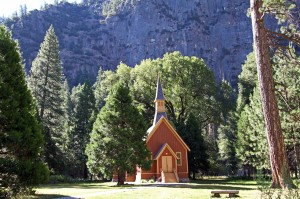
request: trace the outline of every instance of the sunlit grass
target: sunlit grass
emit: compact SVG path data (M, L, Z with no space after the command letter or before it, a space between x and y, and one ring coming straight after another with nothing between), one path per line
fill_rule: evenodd
M206 179L194 181L184 184L158 184L154 183L150 184L145 184L122 186L123 187L116 186L116 183L109 182L101 183L73 183L65 184L45 185L41 186L36 189L36 195L28 197L26 198L35 199L46 199L70 196L76 196L81 198L94 199L108 198L117 199L121 198L140 199L138 198L147 199L159 198L166 199L197 198L202 198L204 199L211 198L211 190L221 189L232 190L239 190L239 198L256 199L260 199L260 193L257 189L256 181L228 179L220 178L215 178L213 179ZM229 197L225 193L222 197L223 198Z
M239 198L256 199L260 198L260 192L256 188L252 186L234 185L220 184L222 185L216 184L206 184L206 182L203 186L200 182L199 184L193 183L189 183L191 184L163 186L151 187L137 188L137 189L124 192L115 193L108 196L111 199L125 198L136 199L151 199L155 198L166 199L192 199L194 198L207 199L211 198L211 190L216 189L235 189L240 191ZM109 198L104 195L100 196L87 197L87 199L100 199ZM226 195L222 195L222 199L228 197L228 195L224 194Z
M108 182L106 183L74 183L56 184L42 185L36 188L35 191L36 191L34 196L27 197L29 198L36 199L34 198L42 199L46 199L62 197L78 195L94 193L99 192L104 192L108 190L111 190L116 189L115 184L117 183Z

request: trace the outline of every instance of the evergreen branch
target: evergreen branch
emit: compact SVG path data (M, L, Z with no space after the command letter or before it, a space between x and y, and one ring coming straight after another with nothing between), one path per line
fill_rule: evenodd
M266 29L268 36L268 37L273 40L272 41L276 40L274 41L288 41L292 42L298 46L300 47L300 36L296 33L295 33L292 35L291 36L281 33L269 30L270 29Z

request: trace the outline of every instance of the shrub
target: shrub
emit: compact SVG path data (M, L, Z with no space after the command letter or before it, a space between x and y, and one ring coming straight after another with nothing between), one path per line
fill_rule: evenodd
M75 181L74 179L68 176L60 175L51 175L49 178L49 182L50 184L65 183L70 183Z

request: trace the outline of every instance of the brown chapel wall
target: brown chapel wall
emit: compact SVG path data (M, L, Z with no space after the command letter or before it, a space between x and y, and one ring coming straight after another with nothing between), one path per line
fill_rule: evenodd
M177 166L178 172L177 170L178 174L179 174L183 172L187 173L187 156L186 158L187 153L186 150L180 142L175 136L167 125L166 125L163 121L155 131L147 143L148 148L152 151L152 155L154 159L154 157L160 148L164 143L168 143L168 145L173 149L174 153L179 152L181 152L182 158L182 166Z

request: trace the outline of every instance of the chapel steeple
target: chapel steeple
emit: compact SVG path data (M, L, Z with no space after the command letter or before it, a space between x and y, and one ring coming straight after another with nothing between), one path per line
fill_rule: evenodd
M157 81L156 96L154 101L155 103L155 115L154 119L153 126L157 123L162 116L165 116L163 117L167 118L167 116L165 112L165 99L162 88L160 80L160 78L158 75Z

